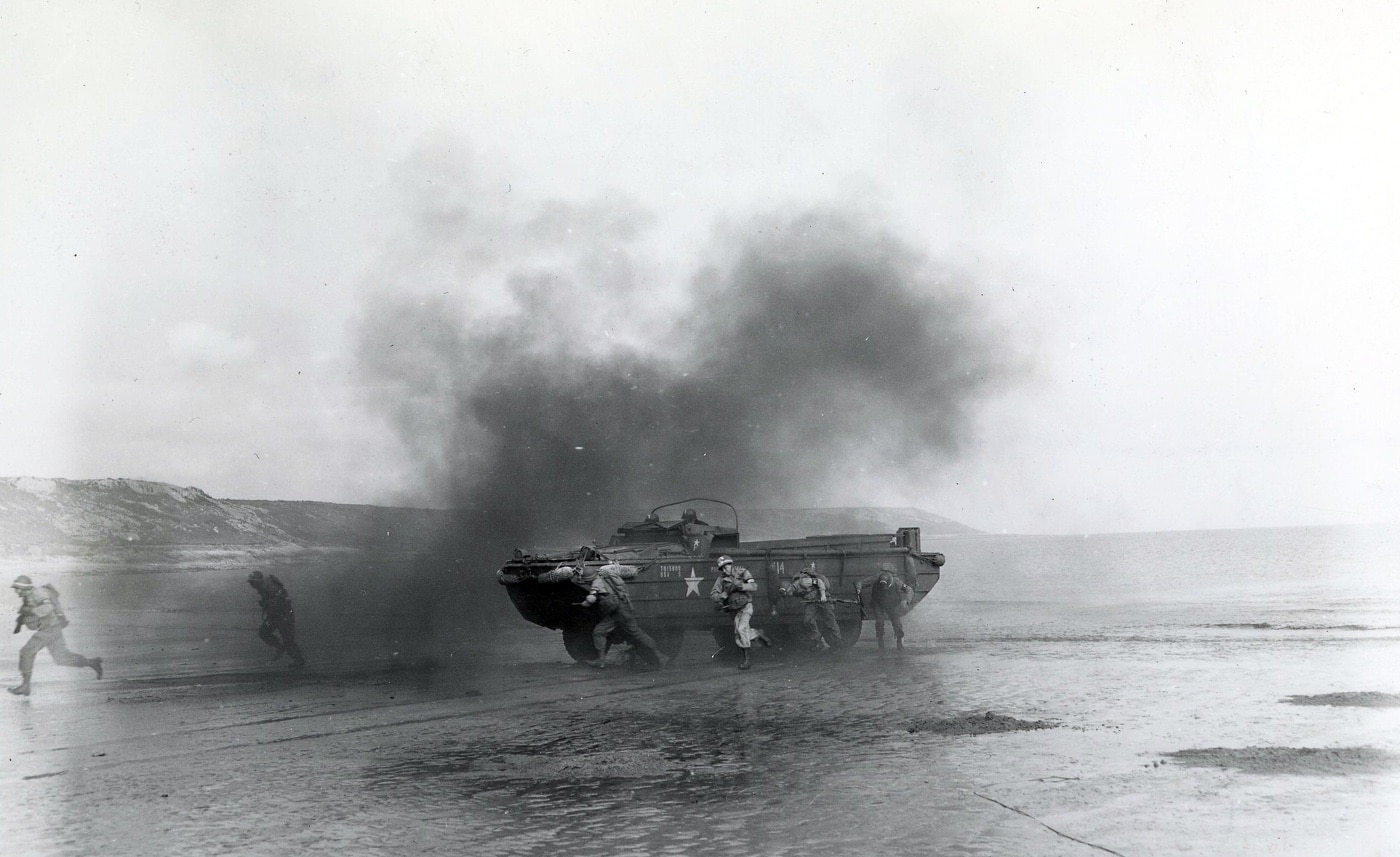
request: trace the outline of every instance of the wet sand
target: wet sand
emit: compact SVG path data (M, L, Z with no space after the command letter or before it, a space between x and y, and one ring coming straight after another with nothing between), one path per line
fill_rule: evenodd
M371 662L295 672L262 662L263 652L235 640L220 657L243 661L236 669L170 672L157 651L148 665L127 653L103 682L40 660L33 698L5 700L4 839L16 853L101 854L469 853L474 854L1251 854L1390 853L1400 800L1400 711L1286 704L1285 698L1361 680L1357 666L1394 654L1397 640L1259 640L1259 630L1215 632L1195 641L1106 632L1093 638L949 632L947 601L916 613L905 653L880 652L867 640L837 658L762 651L747 674L710 659L704 642L688 646L680 664L663 672L573 666L547 632L514 626L490 668L425 670ZM1320 768L1312 748L1345 748Z
M556 635L509 618L488 644L440 627L428 658L344 599L334 613L306 582L314 569L288 569L310 667L298 673L267 661L241 568L106 579L75 575L62 585L74 622L67 635L74 651L107 656L108 678L57 667L41 655L30 699L0 695L0 830L12 853L93 855L286 854L658 855L1154 855L1395 854L1400 835L1400 593L1385 574L1395 543L1363 551L1320 530L1073 538L973 538L939 544L959 560L908 621L907 650L877 652L870 631L848 654L832 657L760 649L748 673L716 660L704 635L689 638L678 665L662 672L572 665ZM21 636L14 636L0 678L9 680Z

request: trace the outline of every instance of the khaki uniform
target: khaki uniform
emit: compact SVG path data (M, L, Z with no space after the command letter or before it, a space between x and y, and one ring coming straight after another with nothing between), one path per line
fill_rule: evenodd
M712 587L710 598L725 611L733 614L734 629L736 646L743 650L750 649L754 640L762 637L762 631L751 626L753 613L752 594L759 588L751 573L746 568L730 565L723 569Z

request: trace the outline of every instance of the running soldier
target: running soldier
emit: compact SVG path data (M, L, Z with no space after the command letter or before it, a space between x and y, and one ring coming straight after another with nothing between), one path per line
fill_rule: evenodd
M31 694L31 677L34 661L40 650L47 648L56 663L62 666L94 669L97 679L103 678L103 658L86 658L67 649L62 630L69 624L62 609L57 590L51 584L36 588L28 576L21 575L15 579L12 588L21 600L14 630L16 634L26 628L35 632L21 649L19 659L21 683L8 689L13 694L24 696Z
M598 658L589 664L603 669L609 645L608 638L614 629L620 629L623 635L644 658L655 667L664 667L669 661L659 650L655 642L638 623L633 613L625 579L635 577L637 572L634 567L611 564L596 569L583 564L578 570L576 582L590 591L579 606L589 607L596 603L601 616L591 632Z
M780 591L782 595L800 598L804 607L803 624L807 628L811 649L818 650L829 648L832 652L839 650L843 644L841 632L835 618L835 611L827 578L816 571L816 562L811 562L796 575L789 586L783 587Z
M766 647L771 646L769 639L758 629L750 626L754 610L751 594L757 591L758 586L751 573L745 568L736 566L729 556L720 556L717 561L718 577L712 587L710 597L721 611L733 613L735 643L744 655L738 669L745 670L750 668L750 651L753 641L757 640Z
M253 571L247 578L248 582L258 593L262 617L257 636L275 650L270 660L275 662L285 654L291 656L293 669L303 667L306 661L295 639L295 615L289 595L285 587L275 575L264 576L260 571Z
M880 649L884 649L884 620L888 619L894 632L897 648L902 650L904 633L902 618L907 611L914 590L897 575L894 565L890 563L880 563L878 573L858 581L856 586L862 605L867 603L873 608L877 645ZM865 590L869 590L868 602Z

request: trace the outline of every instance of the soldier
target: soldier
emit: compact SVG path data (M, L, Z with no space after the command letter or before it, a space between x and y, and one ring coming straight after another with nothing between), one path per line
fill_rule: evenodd
M295 639L295 617L292 603L285 587L275 575L264 576L260 571L253 571L247 578L248 583L258 592L262 618L257 634L265 643L275 649L270 661L276 661L286 654L291 656L293 669L303 667L306 661Z
M729 556L720 556L717 561L718 577L712 587L710 597L722 611L733 613L735 642L744 655L738 669L745 670L750 668L750 652L752 641L756 639L766 647L772 644L760 629L751 627L751 621L754 611L751 594L757 591L757 584L752 575L746 568L735 566Z
M20 684L8 690L13 694L27 696L31 691L31 677L34 661L39 651L47 647L54 661L61 666L92 668L99 680L103 675L103 658L86 658L68 650L62 631L69 624L60 604L57 590L51 585L36 588L28 576L21 575L15 579L12 588L21 600L14 631L17 635L25 627L35 632L20 650L19 667L22 679Z
M828 579L816 571L816 563L812 562L797 574L790 585L779 590L782 595L800 598L804 606L803 624L807 629L813 651L828 647L833 651L839 650L843 644L841 632L835 618L834 604L831 599Z
M590 664L602 669L605 665L605 656L609 646L608 637L615 628L620 629L626 639L656 667L664 667L669 661L659 650L653 639L641 628L632 612L632 606L625 582L625 578L636 577L636 568L611 563L598 569L582 564L577 572L577 582L590 590L579 606L591 606L596 603L600 611L600 617L592 632L593 642L599 656Z
M880 649L884 649L884 621L887 617L895 635L897 649L903 650L902 640L904 636L902 617L907 611L913 589L897 575L894 565L890 563L880 563L878 573L858 581L856 588L862 603L867 603L865 590L870 589L869 603L873 609L877 644Z

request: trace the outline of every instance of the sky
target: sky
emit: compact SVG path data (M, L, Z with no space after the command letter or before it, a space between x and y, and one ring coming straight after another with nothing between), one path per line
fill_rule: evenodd
M866 3L117 3L81 6L19 1L0 11L0 476L131 477L196 486L217 497L437 506L490 501L620 437L673 464L678 482L649 475L606 497L631 502L674 485L755 505L914 505L990 532L1066 533L1390 522L1400 519L1400 263L1400 13L1393 4L1288 2ZM642 461L615 447L531 495L572 494ZM711 444L742 436L742 452L682 460L659 439L689 432ZM558 420L530 423L534 401Z

